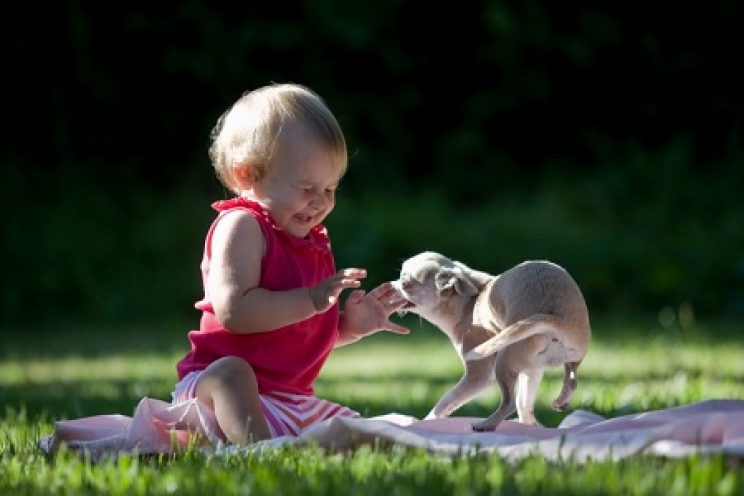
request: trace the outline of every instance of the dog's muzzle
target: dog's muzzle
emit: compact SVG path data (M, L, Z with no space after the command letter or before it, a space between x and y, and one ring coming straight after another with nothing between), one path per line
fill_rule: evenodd
M392 282L392 285L397 292L398 298L406 301L405 305L396 311L399 316L403 316L408 313L407 309L414 307L416 305L410 301L402 287L402 282L399 280Z

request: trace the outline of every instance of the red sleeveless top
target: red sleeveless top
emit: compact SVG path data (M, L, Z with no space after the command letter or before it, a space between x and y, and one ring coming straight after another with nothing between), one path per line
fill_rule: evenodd
M201 267L205 297L194 305L202 312L199 330L188 332L192 350L176 365L179 380L192 371L202 370L215 360L227 356L237 356L247 361L256 373L260 393L279 392L303 395L314 395L313 384L333 348L338 336L339 307L337 303L327 311L291 325L268 332L249 334L229 332L216 318L206 287L210 264L212 235L217 224L225 213L235 209L247 210L255 217L262 229L266 241L261 270L260 287L270 290L284 290L311 286L332 275L336 269L326 228L318 224L304 239L293 236L279 228L268 213L260 204L243 197L216 202L212 206L220 213L208 231Z

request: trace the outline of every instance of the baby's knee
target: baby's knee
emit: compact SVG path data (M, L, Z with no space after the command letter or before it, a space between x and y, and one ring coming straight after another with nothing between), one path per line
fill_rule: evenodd
M222 389L230 389L237 388L244 390L247 386L250 388L257 388L256 381L256 377L253 368L244 360L238 357L228 356L217 360L208 366L203 372L199 380L198 388L202 389L206 387L212 390L217 388Z

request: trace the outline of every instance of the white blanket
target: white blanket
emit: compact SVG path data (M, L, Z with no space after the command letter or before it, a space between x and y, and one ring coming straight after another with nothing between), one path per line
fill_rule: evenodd
M38 444L45 452L52 452L59 443L65 443L69 449L88 453L94 458L121 453L172 453L186 446L195 433L204 441L201 449L215 455L253 452L273 447L318 445L331 450L346 450L365 445L398 445L424 449L430 452L451 455L468 455L478 453L495 453L513 462L535 453L553 461L572 459L577 462L592 460L617 460L636 455L647 454L678 458L696 454L721 454L734 458L744 458L744 400L729 399L707 400L693 404L607 419L585 410L577 410L569 414L557 428L527 426L507 420L494 432L481 433L471 431L471 424L480 419L464 417L424 420L395 413L372 418L335 418L317 425L297 437L281 437L245 447L224 446L216 434L215 422L211 411L196 400L174 405L155 399L143 398L132 416L103 415L57 422L54 433L39 439Z

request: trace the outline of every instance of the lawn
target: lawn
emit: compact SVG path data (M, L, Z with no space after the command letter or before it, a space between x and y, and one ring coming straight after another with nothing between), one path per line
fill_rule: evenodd
M4 330L0 342L0 399L2 403L0 494L323 494L386 495L572 494L741 494L744 489L744 468L720 458L694 458L678 460L644 457L616 462L550 463L536 456L512 465L493 455L451 459L411 449L360 449L350 453L325 453L313 448L288 448L247 456L210 457L195 450L176 457L122 457L97 463L65 453L49 461L33 444L38 437L51 432L55 420L107 413L129 414L143 395L167 400L173 384L173 364L185 350L184 325L167 323L165 332L135 326L119 328L75 326L54 329ZM681 321L667 318L627 319L614 317L594 320L594 342L579 374L579 386L572 407L591 410L607 417L717 398L744 398L744 344L737 339L738 323ZM394 412L423 417L440 396L461 374L461 364L444 335L410 315L406 322L413 329L410 337L380 334L334 353L317 384L317 394L348 405L369 416ZM545 425L556 426L565 415L546 408L560 389L562 371L557 369L546 373L537 399L537 416ZM499 400L496 388L461 409L455 415L484 416L490 413Z

